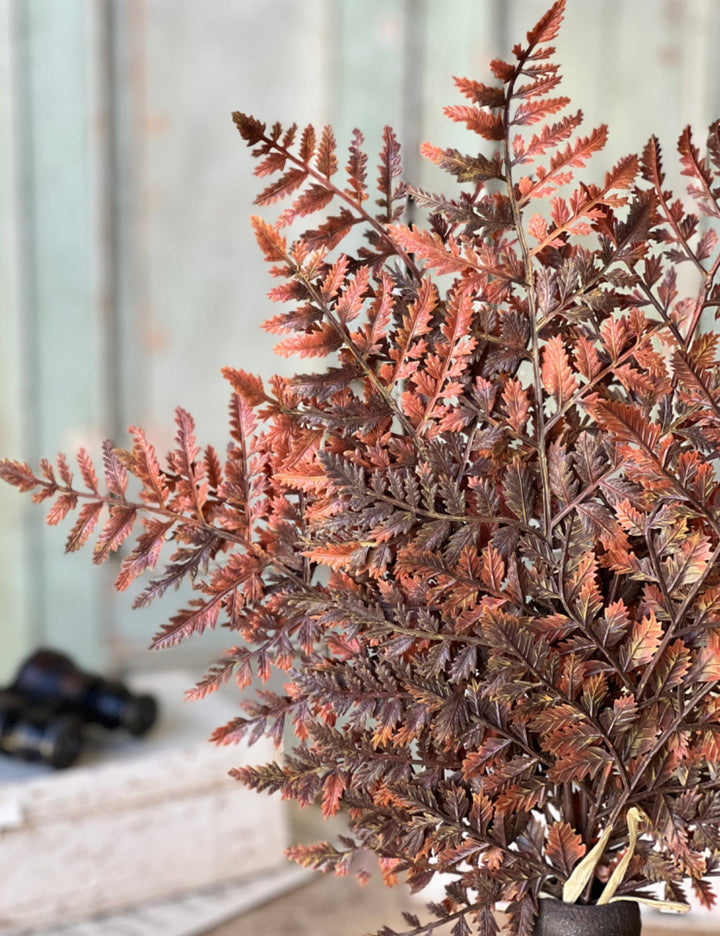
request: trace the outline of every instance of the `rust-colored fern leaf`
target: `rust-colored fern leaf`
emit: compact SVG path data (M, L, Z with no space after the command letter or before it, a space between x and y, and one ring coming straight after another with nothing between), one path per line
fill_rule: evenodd
M296 846L289 855L304 866L345 873L364 848L378 853L387 882L402 874L416 891L444 872L454 877L425 927L411 913L405 933L497 936L496 905L508 901L507 933L531 936L540 895L559 897L585 855L598 854L583 902L626 869L616 895L631 899L662 883L668 898L684 904L684 878L706 906L712 902L708 880L720 873L720 479L720 341L709 324L719 309L720 122L712 123L705 144L687 128L677 144L689 197L677 198L668 190L660 142L652 136L640 155L622 157L594 184L583 178L583 169L605 146L607 128L583 130L582 116L558 90L561 75L552 46L566 9L558 0L483 81L458 76L446 116L468 132L467 146L423 145L422 154L451 177L452 193L423 191L404 180L398 137L386 127L374 173L360 131L339 142L330 128L269 125L241 112L232 115L263 186L256 204L280 206L276 219L250 222L270 274L275 313L265 322L280 355L313 361L293 377L262 379L233 363L222 371L231 388L226 452L201 444L189 412L177 410L174 448L163 460L143 431L133 426L128 450L104 443L97 469L84 449L77 454L78 480L66 461L0 461L0 477L45 506L49 524L69 523L68 552L91 545L96 564L121 551L116 584L141 607L185 584L194 592L153 638L158 650L222 625L231 633L231 648L189 694L197 699L232 681L245 691L240 715L213 735L218 744L296 737L279 760L234 772L247 786L318 806L326 817L346 810L350 833L336 845ZM283 674L275 689L263 685L276 669ZM413 223L404 215L408 197L414 201Z

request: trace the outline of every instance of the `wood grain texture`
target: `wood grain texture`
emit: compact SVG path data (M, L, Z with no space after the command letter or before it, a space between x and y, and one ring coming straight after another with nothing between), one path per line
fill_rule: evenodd
M14 46L14 13L11 0L0 0L0 175L0 282L2 290L0 299L0 447L3 452L20 451L23 440L21 422L24 382L21 358L22 326L20 315L20 279L19 272L21 221L19 213L17 184L19 149L16 138L17 105L16 62L17 50ZM27 539L20 533L28 516L30 505L24 504L10 488L0 490L0 594L2 598L2 657L10 664L28 649L28 630L25 619L25 599L27 595ZM1 673L8 666L0 664L0 678L10 673Z

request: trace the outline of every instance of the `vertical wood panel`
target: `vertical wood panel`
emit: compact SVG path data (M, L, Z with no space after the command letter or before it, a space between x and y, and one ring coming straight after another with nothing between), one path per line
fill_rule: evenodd
M369 183L374 184L376 156L381 146L383 128L387 123L400 132L403 115L403 77L406 28L404 0L366 0L361 4L334 0L333 13L334 32L332 52L333 80L330 120L344 157L354 129L362 129L369 155L368 172Z
M127 425L137 420L144 409L142 402L148 396L148 382L142 366L141 348L148 315L148 221L150 209L145 197L146 173L146 134L150 131L146 119L146 0L110 0L109 11L113 64L110 74L113 124L112 135L114 173L113 188L115 269L114 326L116 340L115 363L118 386L111 429L112 436L120 445Z
M267 375L294 369L294 365L272 355L273 339L259 327L270 311L266 294L272 283L249 224L254 199L264 183L252 176L253 163L231 119L232 110L246 111L268 122L324 123L328 118L328 91L324 83L328 51L327 0L267 0L262 4L217 0L210 5L191 0L135 1L117 6L119 88L125 97L119 104L120 276L122 423L144 426L162 454L174 445L173 409L180 404L194 415L200 444L213 443L222 454L227 443L228 387L219 369L228 363ZM153 633L187 594L180 593L146 609L132 611L128 594L115 599L117 630L116 654L148 663L143 651ZM222 635L151 657L153 664L175 663L188 655L215 656L228 637Z
M23 456L36 462L40 455L52 456L59 450L70 451L96 437L99 389L96 321L92 304L92 239L89 182L92 129L88 117L88 49L84 2L71 0L60 5L48 0L29 0L17 4L18 101L21 178L18 209L23 216L25 233L18 271L22 282L18 314L24 337ZM98 611L99 577L88 575L87 557L63 557L64 529L36 531L43 519L36 508L27 524L32 534L29 566L26 627L31 638L67 647L85 661L97 660L101 636Z
M0 451L20 455L23 443L22 424L21 324L18 315L20 238L16 180L18 171L15 126L18 119L15 74L17 49L13 47L14 20L11 0L0 0L0 339ZM29 642L26 628L27 560L28 543L23 531L30 504L5 485L0 485L0 681L10 676L15 661L28 649Z

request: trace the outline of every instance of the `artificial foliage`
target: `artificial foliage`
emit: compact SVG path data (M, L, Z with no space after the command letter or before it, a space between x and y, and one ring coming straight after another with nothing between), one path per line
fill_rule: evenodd
M491 62L492 83L455 79L465 103L446 107L447 117L468 127L468 152L425 144L423 154L452 177L449 194L432 194L403 182L398 139L386 128L376 181L369 176L362 135L356 130L343 168L332 130L274 126L237 112L233 118L266 183L257 204L287 203L274 224L254 217L255 235L276 283L269 293L281 310L264 325L278 337L277 353L314 360L293 378L262 379L230 366L230 442L224 454L199 446L189 413L178 409L176 447L162 464L140 428L126 450L104 443L102 485L86 452L79 452L77 484L64 457L36 473L23 462L2 461L2 478L50 505L48 523L75 514L66 549L78 550L98 527L92 561L102 563L135 532L134 547L125 550L116 586L123 590L144 572L151 577L134 602L142 606L188 579L197 596L159 631L152 645L164 648L221 623L236 643L191 693L198 698L231 679L244 688L280 668L285 691L246 695L243 715L214 733L218 744L295 734L281 761L235 771L244 784L347 815L351 831L338 843L293 847L291 857L307 866L346 874L360 849L375 851L387 882L401 875L418 891L440 871L449 875L445 899L431 906L430 923L407 916L408 933L496 934L495 905L508 901L507 932L529 936L540 894L588 902L656 894L685 905L687 885L709 907L720 851L720 361L714 319L720 300L716 222L720 215L720 121L711 125L704 154L686 128L677 147L690 201L677 199L666 188L660 143L655 137L592 184L575 177L606 140L605 126L583 134L581 112L568 113L552 48L565 6L557 1L506 60ZM424 225L403 223L408 199L426 212Z

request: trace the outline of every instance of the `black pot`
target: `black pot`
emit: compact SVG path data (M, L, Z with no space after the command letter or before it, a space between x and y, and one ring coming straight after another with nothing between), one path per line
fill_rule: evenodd
M554 899L540 899L539 910L532 936L641 936L641 921L639 907L636 902L623 900L601 906L570 904Z

